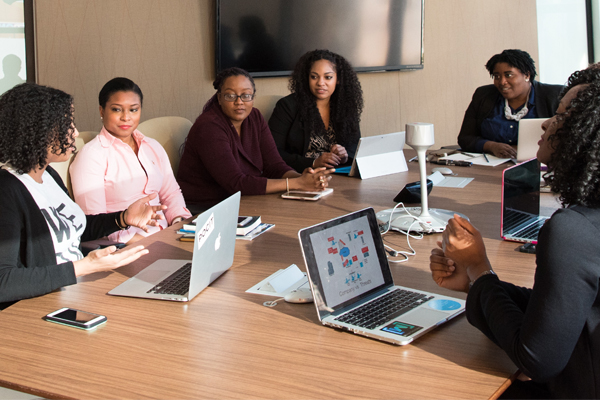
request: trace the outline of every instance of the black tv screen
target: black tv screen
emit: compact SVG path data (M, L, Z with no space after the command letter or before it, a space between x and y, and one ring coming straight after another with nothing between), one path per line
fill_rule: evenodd
M318 49L328 49L345 57L360 72L423 68L423 0L216 0L216 72L234 66L243 68L255 76L284 76L290 74L299 58L308 51Z

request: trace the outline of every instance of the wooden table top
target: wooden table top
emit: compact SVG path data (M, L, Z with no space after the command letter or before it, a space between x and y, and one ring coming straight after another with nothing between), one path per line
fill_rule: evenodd
M175 231L179 224L143 240L152 253L130 265L109 273L98 273L80 278L77 284L38 298L24 300L0 313L0 385L49 398L160 398L269 398L286 399L309 398L489 398L517 369L505 354L461 316L441 326L406 346L396 346L322 326L313 304L292 304L281 302L272 309L261 304L272 297L244 293L247 289L274 272L295 263L305 271L297 234L299 229L369 206L378 211L393 207L393 198L405 184L418 179L417 163L409 163L411 171L367 180L337 176L330 182L335 193L316 202L285 200L276 195L242 197L240 215L260 215L263 221L277 225L273 229L252 241L237 241L234 264L231 269L189 303L183 303L108 296L107 292L157 259L164 258L191 259L192 243L178 242ZM491 263L501 278L525 286L533 284L534 255L517 252L518 244L500 240L500 187L502 167L475 167L468 168L454 167L455 173L476 179L463 189L433 188L428 206L456 211L467 215L483 234ZM431 279L427 257L441 235L435 234L410 242L418 253L407 262L390 266L397 284L459 297L466 296L439 288ZM71 307L108 316L108 322L93 331L83 331L42 321L44 315L62 307ZM383 238L388 243L406 249L406 236L391 232Z

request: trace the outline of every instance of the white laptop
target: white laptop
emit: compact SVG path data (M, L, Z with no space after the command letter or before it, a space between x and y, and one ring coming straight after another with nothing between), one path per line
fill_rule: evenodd
M236 231L240 200L240 191L201 214L196 220L197 227L195 236L192 260L181 260L159 259L133 277L124 282L112 290L108 294L112 295L176 301L190 301L223 273L229 269L233 263L236 235Z
M395 173L407 171L408 169L404 155L403 150L405 142L405 131L381 135L360 138L352 165L348 176L360 176L361 180Z
M519 122L518 136L517 155L516 160L519 162L525 161L536 157L539 146L538 143L543 133L541 126L546 119L547 118L534 118L532 119L521 119Z
M400 345L405 345L437 326L464 312L466 301L459 299L394 285L375 214L371 207L299 231L299 238L319 319L324 325L347 330L357 334Z

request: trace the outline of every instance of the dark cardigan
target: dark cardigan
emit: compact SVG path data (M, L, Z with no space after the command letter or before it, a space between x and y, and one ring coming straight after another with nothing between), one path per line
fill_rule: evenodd
M4 309L19 300L45 294L57 289L77 282L72 261L57 265L53 242L46 220L28 190L19 179L6 170L0 170L0 186L2 190L0 201L0 309ZM117 213L86 216L87 224L81 239L83 241L96 239L107 235L119 229L116 222ZM65 192L68 192L58 173L48 166L46 170Z

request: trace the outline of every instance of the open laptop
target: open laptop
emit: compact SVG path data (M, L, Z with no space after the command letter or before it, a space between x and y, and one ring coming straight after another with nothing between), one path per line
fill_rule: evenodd
M196 220L196 229L192 260L181 260L159 259L133 277L124 282L112 290L108 294L112 295L176 301L190 301L223 273L229 269L233 263L236 235L236 231L240 200L240 191L201 214Z
M444 296L394 285L374 210L367 208L299 231L299 238L319 319L323 325L347 330L357 334L400 345L408 344L426 332L464 312L465 300Z
M399 172L403 172L408 170L403 151L405 140L405 131L387 134L360 138L352 165L351 167L344 167L336 169L336 173L347 174L350 176L360 176L361 180Z
M540 168L538 160L535 158L503 170L502 190L501 237L505 240L537 244L539 231L544 223L549 218L540 216Z
M519 126L518 131L518 137L517 154L516 158L517 162L520 162L531 159L536 157L539 146L537 146L543 132L541 125L547 118L534 118L532 119L522 119L518 122Z

